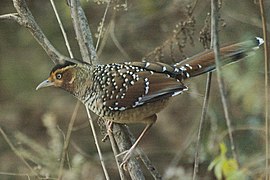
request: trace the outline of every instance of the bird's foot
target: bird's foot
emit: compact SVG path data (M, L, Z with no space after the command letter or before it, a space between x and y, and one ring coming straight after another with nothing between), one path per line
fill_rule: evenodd
M124 155L123 160L122 158L122 163L120 164L120 168L125 169L123 170L127 170L127 164L134 152L134 148L130 148L129 150L124 151L117 155L117 157Z
M105 135L102 139L102 142L105 142L109 136L110 135L108 134L113 132L112 129L113 122L111 121L106 121L105 125L106 123L106 127L107 131Z

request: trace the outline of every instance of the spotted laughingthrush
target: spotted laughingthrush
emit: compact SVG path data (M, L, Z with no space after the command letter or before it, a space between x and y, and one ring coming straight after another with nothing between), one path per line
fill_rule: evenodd
M88 108L100 117L108 121L119 123L143 123L147 124L145 128L137 140L123 158L123 162L127 161L140 140L147 131L157 119L156 114L166 107L172 97L182 93L188 89L183 83L186 79L209 72L215 69L215 60L213 50L208 50L199 54L173 65L157 62L130 62L99 65L92 65L82 62L67 62L55 66L52 70L48 79L39 84L36 89L51 86L62 88L72 94L82 102ZM254 39L239 43L226 46L220 49L221 55L221 65L228 64L242 59L258 48L264 43L263 39L256 37Z

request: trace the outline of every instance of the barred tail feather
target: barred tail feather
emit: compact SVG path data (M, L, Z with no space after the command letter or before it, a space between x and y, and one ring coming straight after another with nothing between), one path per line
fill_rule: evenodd
M176 64L174 66L184 71L185 78L193 77L201 74L215 70L216 65L215 64L215 58L213 50L208 50L204 52L203 52ZM259 37L255 37L254 39L243 42L230 45L221 48L220 50L221 58L220 56L221 61L221 65L224 65L232 63L242 59L246 57L256 50L264 43L263 39Z

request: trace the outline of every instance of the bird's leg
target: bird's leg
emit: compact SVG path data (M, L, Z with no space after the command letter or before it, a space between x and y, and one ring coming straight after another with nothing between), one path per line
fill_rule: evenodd
M146 133L152 126L156 120L157 116L155 115L154 115L149 118L148 123L145 128L144 128L142 132L135 142L128 151L124 152L125 154L123 158L123 160L121 164L120 165L121 169L122 168L126 165L127 162L130 158L133 153L133 152L136 148L138 144ZM121 153L118 155L122 155L122 153Z
M106 121L105 123L107 131L105 135L102 140L102 142L106 142L105 141L108 137L109 135L108 134L112 132L112 128L113 122L111 121Z
M112 128L113 122L111 121L106 121L106 124L107 132L112 132Z
M133 153L133 152L136 148L138 144L142 138L151 127L153 124L152 122L151 124L147 124L146 126L138 138L132 146L126 153L125 151L125 155L124 155L122 163L121 162L120 167L124 167L124 166L130 158Z

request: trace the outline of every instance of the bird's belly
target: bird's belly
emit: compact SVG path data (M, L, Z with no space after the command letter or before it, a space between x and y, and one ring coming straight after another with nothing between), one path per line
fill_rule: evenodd
M148 118L159 112L169 103L169 98L161 100L154 102L148 103L141 106L135 108L129 109L122 111L111 111L110 115L106 116L104 116L104 119L112 121L118 123L152 123L153 119L154 118Z

